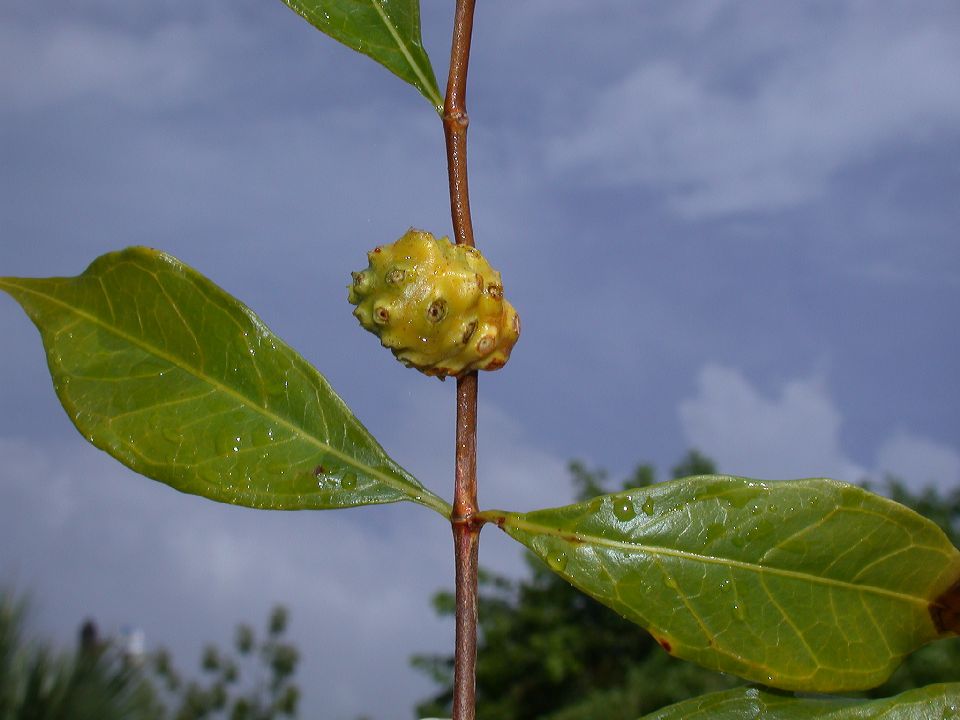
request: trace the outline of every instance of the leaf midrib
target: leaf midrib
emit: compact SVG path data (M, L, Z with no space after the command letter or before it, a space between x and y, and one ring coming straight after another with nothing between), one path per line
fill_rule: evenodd
M510 514L497 511L486 511L479 514L487 520L502 521L503 525L515 527L533 534L554 536L570 542L570 538L575 538L575 542L624 551L630 553L646 553L659 557L673 557L690 561L736 568L760 574L766 573L777 576L802 580L840 589L862 592L870 592L875 595L888 597L924 607L929 606L929 599L918 597L871 585L856 584L841 580L803 573L798 571L765 566L743 561L698 554L694 552L607 539L572 531L567 531L535 523Z
M442 99L434 93L433 85L425 75L421 67L414 59L394 26L378 0L370 0L376 11L400 50L417 77L424 89L431 97L429 98L436 108L440 108L443 104Z
M38 291L19 283L13 282L16 278L0 278L0 288L12 287L54 303L67 311L100 327L135 346L165 361L191 375L201 383L205 382L267 419L283 426L301 438L324 452L330 453L341 460L344 464L374 477L416 502L425 504L443 514L447 512L446 503L440 498L436 498L425 488L420 488L423 493L414 493L393 478L355 460L341 451L327 444L283 417L267 412L265 408L250 403L248 398L229 386L210 376L201 374L175 357L148 343L141 341L114 325L108 324L96 316L72 306L51 295ZM152 271L144 270L154 276L159 285L159 279ZM283 341L277 338L279 342L289 349Z

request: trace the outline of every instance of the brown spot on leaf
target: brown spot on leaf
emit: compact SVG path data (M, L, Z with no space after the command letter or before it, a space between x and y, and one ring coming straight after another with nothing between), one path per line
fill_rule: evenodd
M938 632L942 635L955 635L960 634L960 579L931 603L929 607L931 618Z
M657 641L664 650L668 653L672 653L672 645L667 639L663 638L656 638Z
M315 476L320 476L326 474L328 471L322 464L315 467L313 471Z

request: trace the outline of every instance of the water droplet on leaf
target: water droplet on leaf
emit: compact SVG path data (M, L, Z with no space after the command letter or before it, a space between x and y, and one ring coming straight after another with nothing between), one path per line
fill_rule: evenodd
M200 476L203 481L210 485L220 485L222 478L220 472L216 470L207 468L201 471Z
M774 525L769 521L765 520L761 520L752 527L746 532L746 539L749 541L759 540L771 534L774 529Z
M346 490L352 490L356 488L358 483L358 479L356 473L349 471L343 475L341 483L342 488Z
M648 516L652 516L654 509L654 503L652 498L648 497L644 501L642 505L642 511Z
M747 503L756 498L762 492L763 486L761 484L751 483L722 496L722 499L726 500L732 506L739 509L745 507Z
M721 537L725 534L725 527L719 523L712 523L705 528L704 537L706 542L711 542Z
M552 570L556 572L562 572L565 568L567 564L567 556L565 552L561 550L556 550L547 555L547 563Z
M274 440L274 432L272 427L257 426L252 433L253 444L259 446L271 444Z
M217 437L216 442L216 450L219 455L228 455L239 451L241 443L241 437L234 432L225 432Z
M616 518L622 522L630 521L636 517L636 512L632 501L629 497L613 498L613 513Z
M288 385L288 381L283 377L276 377L266 381L264 386L267 394L270 397L282 398L286 396Z

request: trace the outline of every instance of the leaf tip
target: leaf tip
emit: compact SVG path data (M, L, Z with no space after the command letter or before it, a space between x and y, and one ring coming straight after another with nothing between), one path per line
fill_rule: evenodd
M960 579L959 579L929 605L929 612L934 625L940 635L960 635Z

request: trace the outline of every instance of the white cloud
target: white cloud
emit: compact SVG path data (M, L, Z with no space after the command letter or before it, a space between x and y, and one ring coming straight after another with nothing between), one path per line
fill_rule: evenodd
M867 478L877 480L894 473L916 490L932 483L944 489L960 485L960 454L955 449L906 432L899 432L881 445L874 468L866 468L849 456L841 442L842 415L822 380L815 378L789 380L771 397L767 397L736 369L709 364L699 370L697 395L680 403L679 415L687 443L713 458L724 472L767 479L782 479L824 476L855 483Z
M880 473L897 477L916 486L924 486L955 487L960 485L960 454L955 449L934 442L928 439L901 430L882 445L878 454L877 468Z
M77 100L112 101L124 106L152 110L198 98L209 81L216 53L231 45L244 42L241 31L226 18L209 18L201 22L170 22L157 26L147 34L138 33L126 27L62 20L51 29L8 19L0 27L0 92L7 111L34 111Z
M824 194L832 175L882 150L947 134L955 138L960 118L960 46L956 42L956 30L933 19L877 16L874 7L847 15L830 30L808 21L791 28L790 39L777 49L754 34L752 14L744 9L728 33L727 53L735 54L758 75L751 83L731 83L708 66L697 66L683 57L664 56L641 65L600 90L568 132L554 138L548 147L549 161L556 170L578 174L586 183L644 184L665 190L672 205L683 214L702 215L784 208Z
M861 480L867 472L849 459L841 449L839 438L841 416L819 380L794 380L786 383L776 398L765 398L738 370L708 364L698 374L698 396L680 403L679 413L687 442L716 460L723 472L769 479L779 479L820 476L850 481Z

